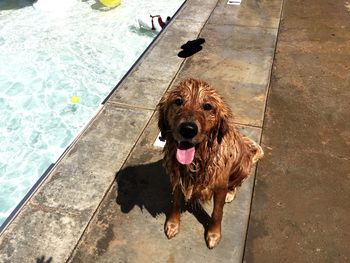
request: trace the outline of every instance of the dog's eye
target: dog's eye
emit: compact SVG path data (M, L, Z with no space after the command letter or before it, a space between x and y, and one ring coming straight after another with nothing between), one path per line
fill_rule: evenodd
M174 103L178 106L181 106L183 103L183 99L182 98L179 98L175 99Z
M208 111L212 110L212 105L208 103L204 103L203 105L203 109L206 111Z

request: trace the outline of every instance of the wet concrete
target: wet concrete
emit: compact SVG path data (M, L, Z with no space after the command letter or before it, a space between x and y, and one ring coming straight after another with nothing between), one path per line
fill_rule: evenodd
M209 217L207 213L195 211L183 211L180 232L174 239L168 240L163 232L165 219L170 209L170 182L163 169L161 160L162 156L160 148L152 146L159 133L156 123L157 119L153 118L137 144L123 168L118 172L116 184L111 188L85 233L82 239L69 262L186 262L190 258L192 262L225 262L229 261L238 262L242 260L246 226L251 198L251 188L254 177L250 177L239 191L234 202L225 206L223 225L223 236L219 246L214 250L209 250L206 246L204 239L205 228L209 221ZM241 127L241 131L257 141L260 135L260 130L256 128Z
M110 189L82 237L69 262L183 262L187 261L196 262L242 262L255 172L241 187L234 202L225 206L223 225L223 237L218 247L213 250L207 250L204 239L204 231L209 219L208 214L194 211L184 211L180 233L173 240L167 240L163 231L165 219L170 206L169 181L161 165L161 151L152 145L158 135L155 116L153 117L121 170L117 174L116 184ZM172 80L170 86L176 84L184 78L193 77L204 79L216 87L230 105L236 117L236 121L242 131L256 141L260 140L267 91L276 41L278 24L261 24L258 20L259 28L241 24L236 26L234 20L230 20L232 15L246 8L251 11L249 0L240 7L228 7L224 1L219 1L209 18L198 32L198 36L206 39L202 50L184 61ZM177 28L173 35L165 33L177 46L160 43L167 49L160 49L157 56L165 60L179 64L179 58L174 56L185 42L179 37L181 29ZM155 104L148 104L144 98L152 97L149 101L156 101L150 91L140 91L132 95L135 100L122 100L123 90L117 90L108 103L118 104L120 103L132 105L135 101L138 107L155 107ZM189 3L173 24L177 26L188 19L188 12L197 8ZM278 18L282 2L273 1L274 9L270 10L255 6L254 10L273 14ZM163 81L152 90L163 92ZM214 18L225 9L230 10L223 14L219 22ZM157 82L145 84L150 87ZM228 23L222 25L223 20ZM121 88L126 90L122 84Z
M350 12L346 7L347 1L289 1L284 4L280 30L263 129L262 144L266 154L264 160L259 163L254 191L251 219L249 226L244 262L350 262L350 256L350 164L349 160L350 156L350 72Z
M228 6L224 0L192 0L186 2L182 9L111 96L96 116L67 151L46 179L21 210L17 216L0 237L0 262L40 262L52 258L52 262L201 262L242 262L254 183L254 173L241 187L234 202L225 206L223 225L223 237L218 247L213 250L207 249L204 239L204 231L209 215L191 211L183 212L181 232L175 239L167 240L163 232L163 224L169 209L169 182L161 166L161 152L152 145L158 134L154 112L161 95L170 87L186 77L200 78L212 84L223 95L235 114L237 126L256 141L260 140L281 9L281 0L260 1L244 0L241 6ZM198 37L206 38L203 50L186 59L178 57L182 44Z

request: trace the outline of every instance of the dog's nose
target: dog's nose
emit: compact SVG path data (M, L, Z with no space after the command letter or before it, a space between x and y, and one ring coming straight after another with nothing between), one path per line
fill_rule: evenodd
M198 128L196 124L192 122L185 122L181 124L179 128L179 132L182 137L186 139L191 139L196 136L198 132Z

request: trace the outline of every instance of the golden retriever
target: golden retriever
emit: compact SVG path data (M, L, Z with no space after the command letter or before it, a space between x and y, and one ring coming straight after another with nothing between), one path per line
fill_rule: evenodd
M166 220L164 228L165 234L169 239L175 236L179 231L181 208L182 201L191 202L204 202L210 200L213 196L213 209L209 226L205 233L205 237L208 248L216 247L221 238L221 225L224 204L233 200L236 187L240 186L244 179L250 174L252 165L264 155L260 146L250 139L242 135L235 129L231 111L228 106L212 87L200 80L192 79L187 79L165 93L158 105L158 125L162 136L166 141L164 148L164 164L172 186L172 201L170 213Z

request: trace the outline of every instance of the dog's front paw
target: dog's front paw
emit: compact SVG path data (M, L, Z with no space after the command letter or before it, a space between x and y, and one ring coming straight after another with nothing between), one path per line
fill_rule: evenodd
M221 233L219 232L211 232L207 231L209 232L206 235L206 242L209 249L211 249L215 247L219 242L221 238Z
M179 222L169 221L168 220L165 224L164 230L167 237L169 239L173 238L179 232L180 224Z

